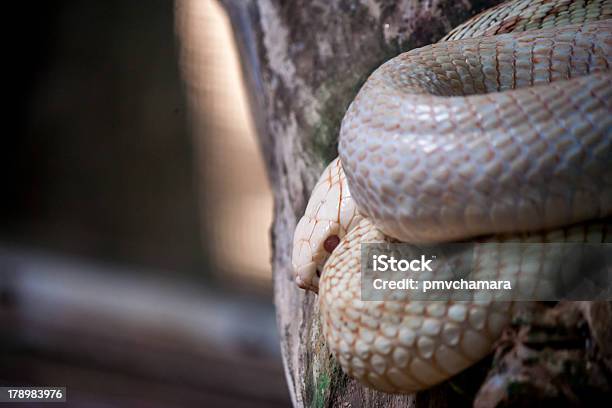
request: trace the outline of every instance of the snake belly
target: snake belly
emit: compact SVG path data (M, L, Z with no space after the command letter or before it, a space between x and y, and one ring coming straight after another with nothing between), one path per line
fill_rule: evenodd
M402 54L379 67L363 86L344 117L339 140L340 180L346 179L361 216L326 261L319 285L319 302L324 333L328 346L346 373L369 386L387 392L416 392L440 383L486 356L516 311L530 304L483 301L418 301L407 298L379 301L361 301L360 244L397 241L417 243L459 240L475 237L491 242L610 242L609 222L597 220L612 214L612 82L609 70L612 43L611 2L551 1L512 1L484 12L453 30L442 42ZM541 256L527 257L511 271L516 276L537 278Z

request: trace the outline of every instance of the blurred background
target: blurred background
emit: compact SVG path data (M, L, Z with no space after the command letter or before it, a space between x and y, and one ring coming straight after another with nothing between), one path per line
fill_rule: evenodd
M11 50L7 54L9 110L2 161L3 198L0 202L0 385L67 386L68 407L99 407L288 406L290 402L282 368L272 300L269 229L272 217L272 202L245 92L233 35L226 14L215 0L60 1L35 3L13 2L8 9Z

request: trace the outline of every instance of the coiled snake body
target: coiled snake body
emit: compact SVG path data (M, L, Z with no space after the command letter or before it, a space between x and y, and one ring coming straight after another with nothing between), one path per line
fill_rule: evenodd
M607 221L597 221L612 214L612 77L609 71L612 55L612 1L511 1L482 13L452 31L443 41L399 55L378 68L364 85L344 116L339 139L340 157L329 165L313 191L304 216L296 226L293 257L296 280L301 287L317 291L326 341L346 373L373 387L387 392L414 392L439 383L487 355L519 304L484 301L417 301L406 298L375 302L361 300L360 251L361 243L397 241L423 243L479 238L486 241L563 242L601 242L609 240ZM541 257L535 256L512 269L517 282L537 272ZM500 268L494 273L504 276L499 263L481 268Z

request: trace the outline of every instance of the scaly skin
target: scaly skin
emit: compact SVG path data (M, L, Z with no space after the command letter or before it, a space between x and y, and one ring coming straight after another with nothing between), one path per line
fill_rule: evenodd
M612 214L612 80L609 71L612 55L611 1L577 2L579 1L513 1L487 11L460 26L445 38L458 41L443 42L405 53L382 65L368 80L345 114L340 133L340 158L333 161L321 177L295 232L293 262L298 285L319 292L321 316L328 345L347 373L372 387L389 392L415 392L439 383L484 357L518 308L517 304L496 302L416 301L405 297L396 301L361 301L360 244L368 242L436 242L487 236L480 241L561 242L609 242L609 222L596 220ZM512 268L499 268L500 263L486 263L474 272L512 279L519 285L545 279L541 271L547 257L538 254L521 254L523 261ZM494 252L486 255L502 260L510 255ZM335 249L329 245L335 235L341 240Z

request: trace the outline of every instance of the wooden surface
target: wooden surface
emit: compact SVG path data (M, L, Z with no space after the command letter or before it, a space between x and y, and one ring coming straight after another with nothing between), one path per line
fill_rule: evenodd
M309 406L440 406L462 400L449 395L449 385L418 396L396 396L375 392L346 377L330 355L321 336L316 297L297 288L292 277L290 261L293 230L304 209L314 183L327 163L336 156L336 142L340 122L348 105L369 74L384 61L404 51L434 42L456 25L475 13L500 1L394 1L302 0L287 2L275 0L244 1L240 0L224 0L241 50L245 77L249 85L255 121L275 197L275 213L272 231L274 251L273 260L275 299L285 370L293 402L296 407Z
M610 321L609 305L591 310L591 304L560 304L543 313L544 322L523 322L509 331L493 356L434 389L414 395L390 395L368 389L344 375L327 348L321 334L316 296L297 288L293 279L290 262L293 232L297 221L302 215L313 185L327 163L336 156L336 143L340 121L348 105L368 75L383 62L401 52L437 41L450 29L479 11L500 2L493 1L339 0L256 1L222 0L231 19L242 54L244 74L249 85L253 112L275 198L274 224L272 229L275 300L285 371L293 403L297 407L457 407L466 406L494 407L536 404L540 400L562 405L585 401L592 405L594 399L610 393L609 373L603 366L601 356L609 352L610 347L597 344L597 337L609 342L609 330L601 328L596 336L584 327L606 326ZM511 396L507 388L495 387L496 379L507 380L523 391ZM563 323L549 316L572 316ZM578 373L557 367L581 367ZM485 394L478 394L483 384L487 385Z

